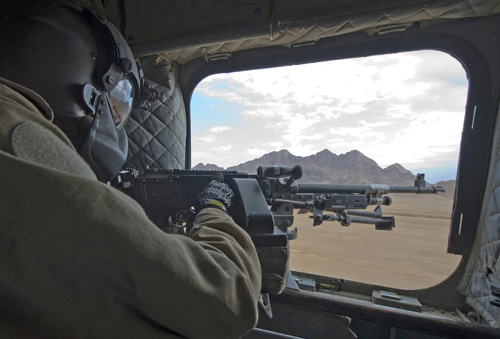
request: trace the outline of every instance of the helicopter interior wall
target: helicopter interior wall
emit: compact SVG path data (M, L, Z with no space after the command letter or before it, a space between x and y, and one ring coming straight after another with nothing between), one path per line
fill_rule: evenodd
M458 287L466 296L466 302L491 326L496 327L500 327L500 307L494 305L490 303L492 284L500 286L500 237L500 233L498 230L500 223L500 119L498 119L496 125L492 158L487 185L488 189L485 193L485 201L479 224L478 235L475 240L470 261L468 265L467 273L463 278Z
M209 63L204 59L197 59L179 68L180 80L186 107L189 111L189 101L193 90L201 79L211 74L323 61L424 49L433 49L445 51L459 59L467 70L469 79L469 92L464 125L470 125L474 121L475 130L464 128L460 156L459 178L474 178L474 186L459 181L449 244L449 252L462 255L468 252L474 236L480 212L488 168L494 122L496 118L496 105L493 90L498 70L496 59L498 46L492 49L489 41L494 39L492 32L481 32L486 21L474 19L465 19L458 22L423 28L413 27L404 32L387 36L370 37L363 33L356 33L321 40L316 45L299 48L271 47L235 53L228 59ZM498 25L499 17L491 18L489 24ZM476 110L480 102L482 110ZM188 132L188 150L190 141ZM186 159L188 165L190 160Z
M452 252L464 254L465 259L454 274L447 281L430 289L406 292L424 301L439 302L458 307L468 294L467 301L490 325L499 326L498 309L487 311L490 281L500 278L499 255L498 208L498 180L493 177L498 171L499 127L494 128L498 110L500 78L498 65L499 41L492 39L499 27L500 17L452 20L446 20L466 16L473 17L498 13L500 9L497 1L456 1L420 1L418 6L425 9L412 16L407 14L415 10L411 1L379 1L380 8L369 8L366 1L343 2L352 6L363 3L358 14L344 9L336 14L321 16L329 20L314 20L319 10L295 11L299 2L291 1L288 6L283 1L249 1L247 9L267 8L273 7L275 11L271 21L245 17L247 11L239 12L245 20L226 8L214 7L219 13L216 20L211 16L194 16L199 22L193 27L193 16L187 22L173 11L169 13L173 23L158 15L158 21L153 21L141 2L126 1L127 25L122 25L135 52L143 56L154 54L154 63L145 73L171 93L167 105L184 101L182 109L186 114L185 134L178 134L185 142L185 161L178 161L178 166L190 167L189 102L193 91L199 81L210 74L388 53L428 48L447 51L463 62L469 72L470 88L465 125L470 126L473 120L478 134L465 131L460 158L459 188L455 205L456 216L450 235ZM403 25L400 30L381 34L374 29L382 24L368 13L383 14L378 18L391 19L388 24L402 24L425 20L419 25ZM199 37L200 28L207 27L215 33L210 41ZM192 8L183 13L188 17L194 12L202 13L203 6L191 0ZM169 22L169 26L158 30L151 29L162 22ZM159 123L153 127L153 134L165 127ZM234 27L240 21L249 24L239 29ZM239 39L231 39L228 32L236 34ZM377 319L373 322L382 326L383 321ZM148 146L140 145L137 149L146 150ZM226 1L227 6L236 6L230 1ZM460 279L459 294L455 289ZM210 57L222 53L217 60ZM468 218L462 223L460 214ZM166 63L171 71L164 71ZM142 135L137 140L147 140ZM154 155L159 150L151 148ZM494 194L488 195L490 189L494 190ZM147 32L155 32L156 36L152 36ZM143 16L132 14L143 12ZM470 249L475 236L476 241Z
M364 31L371 35L382 30L386 32L397 31L416 23L491 15L500 12L499 0L480 1L464 0L432 1L392 0L374 1L358 0L340 1L318 0L304 2L299 0L252 0L245 1L217 0L201 1L191 0L180 3L173 1L149 1L146 7L142 1L126 1L124 12L126 25L124 33L136 56L159 54L166 60L170 60L182 65L197 58L208 58L244 50L275 46L298 46L329 37Z
M334 337L343 338L343 329L332 328L332 324L337 324L328 317L336 318L340 314L349 316L350 320L349 328L358 338L423 339L448 338L476 338L489 339L498 338L499 331L495 328L466 322L459 322L403 310L377 306L364 305L360 302L348 302L344 299L330 296L324 297L315 293L306 292L292 293L285 291L284 295L272 299L273 318L271 319L260 313L258 327L272 332L295 336L301 338L315 338Z
M154 168L185 169L187 123L186 112L184 104L176 74L176 68L171 66L163 66L156 64L154 70L150 68L151 60L146 58L142 62L144 70L150 75L146 81L148 85L154 88L158 94L158 99L150 104L149 109L138 108L133 110L125 127L129 141L129 148L127 161L123 168L133 168L142 174L147 167Z
M465 295L473 290L480 291L478 295L487 304L489 288L486 275L482 274L482 281L476 280L479 286L460 289L461 297L457 296L456 286L466 271L465 277L479 276L480 272L476 270L478 256L467 257L476 233L484 194L486 190L495 121L497 117L499 95L498 91L499 75L498 62L499 48L494 31L484 31L484 27L499 27L500 16L487 19L465 19L455 22L423 28L411 27L404 33L378 37L370 37L363 33L356 33L322 40L312 46L297 48L271 47L266 49L252 50L233 53L229 59L211 62L201 58L180 67L180 80L189 113L189 98L195 86L201 79L210 74L319 61L420 49L436 49L446 51L459 59L467 70L470 83L466 116L463 126L470 126L473 120L475 124L475 131L464 129L460 159L459 184L455 204L456 219L450 233L450 245L453 253L465 254L465 259L454 274L448 280L437 286L424 290L405 292L424 301L449 303L458 306L463 302ZM499 253L498 246L490 246L489 252L494 251L490 256L490 262L495 263ZM487 243L496 243L498 235L494 228L485 232L490 235ZM489 269L496 278L500 277L498 270L492 264ZM458 228L459 220L466 214L468 219ZM478 302L468 301L475 309ZM477 107L482 107L479 115L475 112ZM486 267L479 265L477 269L484 271ZM498 315L492 314L490 318L498 319ZM468 286L469 280L463 284Z

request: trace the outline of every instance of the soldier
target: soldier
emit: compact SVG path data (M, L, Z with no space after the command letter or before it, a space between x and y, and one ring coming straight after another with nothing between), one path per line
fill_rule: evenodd
M149 221L142 209L134 200L103 183L115 175L126 159L127 141L123 126L131 110L140 101L143 90L143 76L125 41L116 28L107 21L85 10L57 2L11 1L0 4L0 252L0 332L7 337L31 336L56 338L61 337L155 338L181 335L188 337L239 337L252 328L257 320L257 304L261 283L260 265L251 239L223 210L231 204L232 192L225 186L206 189L201 193L195 227L186 236L165 234ZM221 190L217 197L210 194L214 189ZM220 200L214 206L212 199Z

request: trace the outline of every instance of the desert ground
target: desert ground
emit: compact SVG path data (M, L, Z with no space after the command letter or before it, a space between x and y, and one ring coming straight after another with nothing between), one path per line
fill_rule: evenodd
M354 223L347 227L343 227L337 222L324 221L322 225L313 227L309 214L296 214L294 225L298 231L298 237L290 243L291 251L290 266L292 270L405 289L418 289L432 286L446 279L456 268L461 260L461 256L446 253L451 212L453 199L438 195L392 194L393 202L391 206L382 206L384 216L396 216L396 227L391 231L376 230L373 225ZM370 206L368 210L373 210L374 206Z

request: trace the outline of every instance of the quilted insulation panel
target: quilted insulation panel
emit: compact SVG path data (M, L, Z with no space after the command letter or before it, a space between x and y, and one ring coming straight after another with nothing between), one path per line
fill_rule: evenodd
M176 169L183 169L185 164L186 132L186 115L183 101L179 86L175 82L175 78L173 74L169 79L169 87L160 85L150 80L145 81L158 92L158 100L151 103L151 110L135 109L132 113L125 127L129 140L129 150L127 162L124 167L134 168L143 174L145 167L157 168Z
M497 151L496 159L496 165L491 192L486 211L484 222L481 226L483 228L479 250L479 258L471 276L468 288L466 292L467 297L466 302L477 311L490 326L500 327L500 307L493 306L490 302L490 288L492 281L500 286L500 155Z
M305 2L300 0L251 0L247 1L213 0L155 1L150 0L146 2L126 1L126 37L136 56L161 53L164 59L184 64L198 57L209 58L213 55L270 46L282 46L291 47L329 37L355 32L363 31L370 35L394 29L399 25L409 25L437 20L449 20L466 17L475 17L500 13L500 0L384 0L380 1L350 0L335 1L315 0Z

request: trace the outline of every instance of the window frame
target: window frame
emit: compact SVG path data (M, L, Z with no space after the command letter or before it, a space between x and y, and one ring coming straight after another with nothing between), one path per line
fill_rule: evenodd
M459 61L466 71L469 83L463 130L458 162L457 181L449 234L448 252L463 255L468 254L475 235L479 220L489 165L496 114L498 106L498 93L494 92L494 84L498 77L493 61L495 54L488 45L488 37L481 37L477 35L480 31L477 23L483 20L498 20L497 16L486 19L467 19L457 20L450 25L437 25L421 28L414 25L405 32L388 36L369 36L362 32L324 39L312 45L298 48L271 47L233 53L228 59L215 61L196 59L179 68L179 78L184 98L188 120L186 159L186 168L191 166L190 102L192 93L199 82L211 74L251 70L323 61L335 60L421 50L435 50L447 53ZM473 130L467 126L474 126Z

